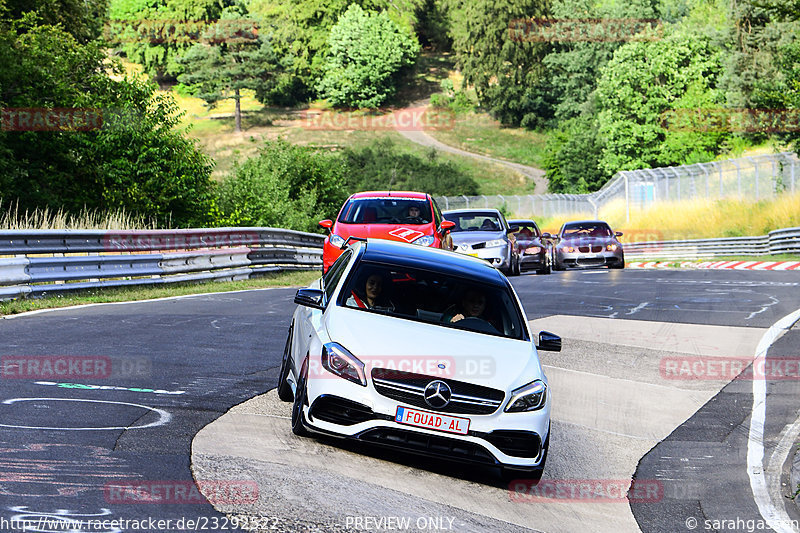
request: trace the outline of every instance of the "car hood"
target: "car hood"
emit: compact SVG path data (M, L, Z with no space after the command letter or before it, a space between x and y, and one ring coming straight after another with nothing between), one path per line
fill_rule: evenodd
M334 233L346 240L350 236L365 238L372 238L399 241L400 242L411 242L424 235L433 235L435 228L433 223L419 225L409 224L345 224L337 222L334 229Z
M472 244L484 242L496 239L502 239L507 235L502 231L462 231L458 232L451 232L454 245L463 244Z
M458 380L504 390L513 389L537 379L545 379L542 369L532 342L504 338L428 324L341 307L337 307L327 314L326 329L330 339L340 344L365 363L367 376L373 367L394 369L428 375L434 378Z

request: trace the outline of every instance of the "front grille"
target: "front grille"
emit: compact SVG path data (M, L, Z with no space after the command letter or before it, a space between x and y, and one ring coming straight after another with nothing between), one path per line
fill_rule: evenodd
M476 250L485 248L486 244L487 243L484 242L480 243L476 243L472 244L472 249Z
M432 435L392 428L374 428L363 433L358 436L360 440L381 445L401 448L407 451L443 457L450 459L474 462L486 464L496 464L495 458L483 447L473 443L447 437Z
M541 447L541 440L539 435L532 432L508 430L495 430L482 437L495 446L504 453L512 457L533 458L538 457Z
M593 245L591 246L587 245L585 246L581 246L579 247L579 251L583 253L589 253L590 251L594 253L600 253L603 249L602 245Z
M440 379L449 385L452 392L450 404L441 409L436 409L425 403L424 392L426 386L437 378L429 376L389 369L374 368L371 374L373 383L378 393L399 402L434 411L446 413L482 415L490 414L496 411L503 402L505 395L503 391L483 386L454 380Z
M586 266L590 266L605 265L605 259L601 257L599 258L578 258L576 261L576 265Z
M340 425L348 426L376 418L374 412L367 406L353 401L338 397L325 395L320 397L315 400L310 410L310 419L317 418L324 421Z

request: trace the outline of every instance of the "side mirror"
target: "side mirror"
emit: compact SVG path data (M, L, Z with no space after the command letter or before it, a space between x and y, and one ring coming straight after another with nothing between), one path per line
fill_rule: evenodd
M613 234L617 237L620 237L624 235L622 234L624 233L617 231Z
M440 227L441 227L442 232L445 233L451 231L457 225L453 222L448 220L443 220Z
M304 288L297 291L294 300L295 304L317 309L322 309L322 302L324 293L321 289Z
M541 234L542 238L549 239L554 239L554 236L549 233L546 232Z
M562 341L560 337L552 333L545 331L541 331L539 334L537 349L543 351L549 351L560 352L561 350Z
M333 225L333 221L329 219L325 219L318 222L319 225L327 230L331 229Z
M515 233L519 231L520 231L520 226L516 225L510 225L509 228L508 232L511 233Z

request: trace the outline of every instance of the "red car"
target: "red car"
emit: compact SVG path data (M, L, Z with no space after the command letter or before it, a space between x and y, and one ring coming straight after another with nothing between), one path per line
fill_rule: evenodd
M346 200L335 222L328 219L320 221L319 225L331 231L324 241L323 260L323 273L329 268L342 252L341 247L349 237L385 239L450 250L452 249L452 241L448 233L454 224L444 219L438 206L431 196L425 193L402 191L372 191L356 193Z

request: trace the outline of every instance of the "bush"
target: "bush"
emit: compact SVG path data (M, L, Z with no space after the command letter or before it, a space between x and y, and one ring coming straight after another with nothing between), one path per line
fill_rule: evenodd
M329 51L322 68L323 76L318 87L321 96L330 100L333 105L339 107L372 108L378 107L394 94L399 73L406 67L412 66L420 49L415 37L401 30L388 16L385 11L380 13L367 13L356 4L352 4L332 29L328 39Z
M318 230L317 220L334 217L347 195L343 188L343 170L341 162L337 157L317 152L309 148L293 145L281 140L266 143L258 155L237 166L232 176L222 182L218 190L219 214L217 224L221 226L271 226L306 231Z
M412 190L424 192L434 195L478 195L478 184L468 175L451 162L439 159L438 152L431 149L424 158L411 154L399 153L391 139L384 138L362 148L345 150L342 155L346 173L346 187L351 192L366 190Z

